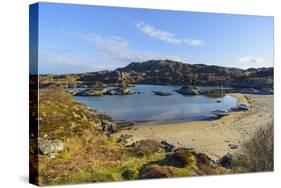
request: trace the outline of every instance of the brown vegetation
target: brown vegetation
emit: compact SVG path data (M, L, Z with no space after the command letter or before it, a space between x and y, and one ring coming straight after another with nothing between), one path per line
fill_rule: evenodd
M246 167L250 172L252 172L273 171L274 167L274 137L273 122L269 124L264 128L260 128L256 133L253 138L252 138L244 144L243 149L244 154L247 158Z

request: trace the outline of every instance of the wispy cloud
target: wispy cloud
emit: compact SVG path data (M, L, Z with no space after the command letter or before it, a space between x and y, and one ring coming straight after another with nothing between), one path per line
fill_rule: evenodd
M242 57L238 59L238 63L245 64L260 64L265 62L265 59L262 57L244 56L246 57Z
M95 71L113 69L118 68L118 66L117 65L109 64L101 60L89 59L84 59L80 57L77 57L69 52L64 51L66 50L46 49L41 49L39 52L39 64L42 65L48 65L51 69L52 67L55 69L59 67L62 69L64 68L73 70L78 69L84 71Z
M202 40L196 39L187 38L183 40L184 43L189 45L192 46L200 46L204 45L204 42Z
M127 63L129 63L133 61L144 61L152 59L169 59L181 61L185 61L183 59L177 56L169 55L165 55L153 52L132 49L128 41L121 38L122 37L114 36L103 36L92 33L83 33L71 32L67 32L68 35L73 36L74 36L85 41L89 43L94 47L95 51L103 57L112 60Z
M259 67L268 66L265 59L262 57L246 56L239 58L237 61L238 64L239 62L239 66L246 68L253 67Z
M161 30L157 29L154 27L150 25L143 23L145 22L140 22L136 24L136 25L139 30L153 38L155 38L169 43L176 44L180 44L182 41L179 39L173 34L166 31Z
M176 45L182 44L186 44L190 46L200 46L204 45L204 42L202 40L190 38L183 39L176 37L176 35L170 32L159 29L151 25L147 24L143 22L138 22L136 25L137 28L142 32L153 38L166 42L172 44L178 44Z

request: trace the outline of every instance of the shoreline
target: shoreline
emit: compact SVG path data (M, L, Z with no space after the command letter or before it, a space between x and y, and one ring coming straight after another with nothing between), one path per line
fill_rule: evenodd
M273 95L257 95L237 93L230 93L226 95L234 97L238 100L238 103L243 103L250 104L251 108L247 111L233 111L230 115L214 120L203 120L163 124L153 124L153 122L148 124L139 124L124 128L119 132L113 135L113 137L117 138L124 134L128 134L133 136L131 140L129 140L129 144L142 139L152 139L160 141L165 140L177 147L182 147L193 148L195 151L205 153L215 160L220 159L224 154L239 152L244 141L245 141L252 136L257 128L264 125L272 120L273 116Z

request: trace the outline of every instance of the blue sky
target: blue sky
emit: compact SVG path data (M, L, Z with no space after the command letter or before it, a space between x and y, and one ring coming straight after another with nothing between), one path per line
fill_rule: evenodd
M247 16L207 13L201 13L177 11L169 11L146 9L120 8L65 4L39 3L39 73L64 73L89 72L103 70L113 70L117 68L125 66L134 61L144 61L152 59L168 59L177 60L192 64L205 63L203 64L242 68L257 67L264 67L273 66L273 17L257 16Z

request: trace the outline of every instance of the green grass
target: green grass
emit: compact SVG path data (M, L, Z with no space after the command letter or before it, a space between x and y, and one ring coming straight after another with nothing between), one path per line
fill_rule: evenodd
M64 145L64 150L56 155L56 159L49 159L48 156L39 155L39 185L46 185L63 184L89 182L112 181L119 181L127 179L138 179L138 172L146 165L153 164L166 165L161 163L167 154L155 151L154 142L143 141L140 149L149 150L153 149L153 152L144 152L145 155L137 156L135 149L130 149L118 143L115 139L108 137L99 129L97 129L97 121L101 119L111 120L110 117L103 115L93 115L85 106L74 101L71 95L65 93L62 88L54 88L40 90L40 100L39 104L40 124L39 137L46 139L59 139L63 141ZM209 173L220 173L219 168L208 166L201 170L196 162L196 155L191 155L192 162L188 165L182 168L168 166L176 172L176 176L190 176ZM124 177L124 172L128 173L130 177Z

